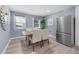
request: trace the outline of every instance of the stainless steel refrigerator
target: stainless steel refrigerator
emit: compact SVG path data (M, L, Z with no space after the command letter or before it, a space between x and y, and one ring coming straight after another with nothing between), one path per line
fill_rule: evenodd
M63 16L65 17L61 17L57 18L57 24L56 37L56 41L67 46L74 46L75 44L75 18L72 16Z

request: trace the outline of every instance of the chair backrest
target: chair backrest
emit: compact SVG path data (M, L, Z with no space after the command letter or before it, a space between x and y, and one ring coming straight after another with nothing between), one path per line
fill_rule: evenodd
M46 29L42 29L44 30L41 30L42 40L44 40L49 39L49 35L47 30Z
M26 31L22 31L22 35L26 35Z
M28 32L32 31L32 28L26 28L27 33Z
M39 28L33 28L33 30L39 30Z
M35 43L41 41L41 34L39 30L34 30L33 33L32 39L32 43Z

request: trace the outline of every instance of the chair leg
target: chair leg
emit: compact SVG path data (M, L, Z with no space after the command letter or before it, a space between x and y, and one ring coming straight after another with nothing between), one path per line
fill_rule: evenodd
M42 39L42 46L44 46L44 43Z
M34 47L34 43L33 46L33 52L35 50Z
M42 49L42 41L40 41L40 46Z
M48 45L49 43L49 38L48 40Z

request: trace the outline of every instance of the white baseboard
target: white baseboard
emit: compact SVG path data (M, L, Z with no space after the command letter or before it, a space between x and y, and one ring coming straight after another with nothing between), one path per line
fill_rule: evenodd
M50 34L49 37L53 39L55 42L56 40L56 36Z
M56 40L56 36L50 34L49 37L55 38Z
M3 55L5 53L8 47L10 42L11 42L11 39L9 39L9 40L2 53Z
M23 36L18 36L20 37L15 37L9 39L17 39L25 37Z
M7 44L2 53L3 55L5 53L8 47L10 42L11 42L11 40L19 38L22 38L24 36L20 36L18 37L10 38Z

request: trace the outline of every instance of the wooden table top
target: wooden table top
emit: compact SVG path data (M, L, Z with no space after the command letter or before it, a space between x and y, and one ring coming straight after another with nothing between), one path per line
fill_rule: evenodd
M32 32L27 32L26 35L32 35L34 33Z

